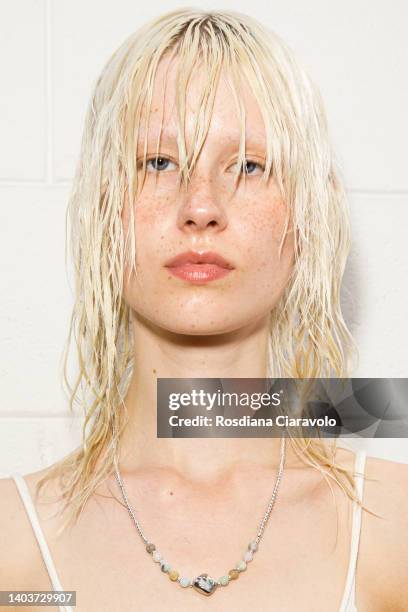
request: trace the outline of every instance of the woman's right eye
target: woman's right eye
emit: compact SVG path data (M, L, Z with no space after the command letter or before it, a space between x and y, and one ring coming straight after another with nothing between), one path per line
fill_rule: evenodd
M148 172L154 173L163 172L168 170L172 163L175 168L177 166L167 158L159 156L148 159L146 162L146 167ZM175 169L171 167L170 169Z

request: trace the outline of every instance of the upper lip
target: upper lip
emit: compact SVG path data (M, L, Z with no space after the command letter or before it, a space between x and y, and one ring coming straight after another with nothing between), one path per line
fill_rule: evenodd
M174 267L183 265L187 263L192 263L199 264L201 263L214 264L227 269L233 269L232 264L219 254L215 252L209 251L203 252L205 251L197 252L193 251L189 251L180 254L175 257L171 259L166 263L166 267Z

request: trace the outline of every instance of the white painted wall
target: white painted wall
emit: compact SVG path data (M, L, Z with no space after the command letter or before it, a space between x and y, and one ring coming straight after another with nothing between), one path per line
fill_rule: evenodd
M105 61L123 39L148 18L179 6L178 2L153 0L146 4L127 0L3 0L0 24L1 51L0 56L0 242L2 269L2 297L0 305L0 474L39 469L63 455L79 441L80 420L70 421L60 383L61 355L68 327L71 299L64 263L64 229L66 200L78 151L83 118L91 87ZM406 34L408 4L402 0L344 0L340 2L289 0L285 2L253 0L250 4L241 0L204 3L191 1L187 4L208 8L229 8L250 13L279 33L296 51L321 88L326 104L333 138L345 175L351 203L354 241L346 276L344 298L346 315L361 349L361 365L355 376L380 377L408 377L407 285L408 175L407 170L408 46ZM365 445L371 454L408 463L408 444L406 440L353 441L349 444Z

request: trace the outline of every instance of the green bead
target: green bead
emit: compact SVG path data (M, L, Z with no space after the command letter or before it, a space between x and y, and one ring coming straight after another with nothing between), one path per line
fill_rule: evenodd
M246 570L247 566L246 562L242 560L238 563L237 562L236 569L237 569L241 572Z
M227 586L230 580L228 575L224 575L219 579L219 583L223 586Z

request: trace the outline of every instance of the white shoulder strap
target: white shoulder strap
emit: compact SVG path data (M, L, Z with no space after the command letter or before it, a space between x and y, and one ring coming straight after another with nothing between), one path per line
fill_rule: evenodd
M360 537L361 529L361 522L362 508L355 502L353 502L353 510L349 565L343 597L340 608L340 612L356 611L355 596L355 582L357 561ZM354 468L357 492L359 499L363 502L364 479L364 475L366 460L366 452L362 450L356 454L355 466Z
M19 474L14 474L12 477L15 482L34 532L45 564L53 586L53 590L58 591L63 591L52 557L39 521L38 516L26 482L23 476ZM68 606L60 606L60 612L72 612L72 607Z

